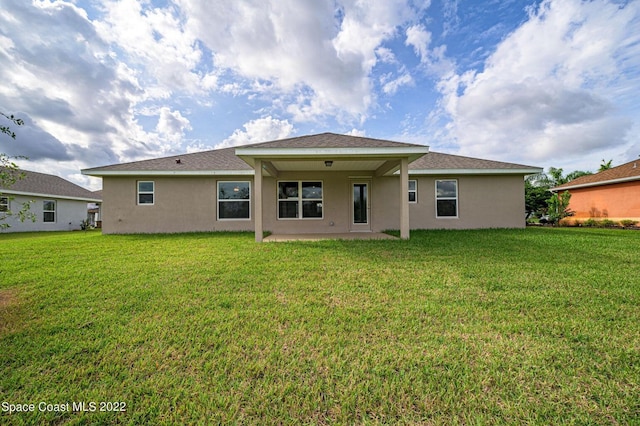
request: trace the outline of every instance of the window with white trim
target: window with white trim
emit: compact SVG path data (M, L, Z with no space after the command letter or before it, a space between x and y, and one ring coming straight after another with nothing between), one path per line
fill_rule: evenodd
M137 181L137 201L138 205L154 205L154 201L155 185L154 181Z
M44 200L43 203L43 222L50 222L48 223L56 222L56 201L52 200Z
M9 210L9 198L7 197L2 196L1 198L0 196L0 212L8 212Z
M278 181L278 219L323 219L323 192L322 181Z
M218 220L243 220L250 219L250 182L246 181L234 182L236 181L218 181Z
M436 180L435 184L436 186L436 218L458 218L458 201L457 180Z
M408 199L409 203L417 203L417 180L409 180L408 183Z

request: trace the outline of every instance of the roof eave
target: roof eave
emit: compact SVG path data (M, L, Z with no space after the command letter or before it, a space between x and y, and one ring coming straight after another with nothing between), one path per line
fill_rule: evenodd
M242 147L236 149L235 154L249 165L253 167L255 158L266 159L309 159L328 158L335 159L356 157L359 158L398 158L407 157L411 163L429 152L429 146L413 146L411 147L385 147L363 148L260 148Z
M84 175L97 177L110 176L191 176L208 176L231 175L254 175L254 170L213 170L191 171L148 170L144 171L136 170L127 171L117 170L100 170L86 169L80 171Z
M640 176L633 176L629 177L614 179L603 181L572 185L551 188L550 191L554 192L567 190L591 187L601 186L620 183L630 182L640 180Z
M448 169L410 169L408 174L417 175L527 175L540 173L544 170L541 168L511 169L459 169L452 168Z
M43 193L39 193L23 191L19 191L8 189L0 189L0 193L4 194L13 195L17 195L33 197L62 199L75 201L98 202L102 202L102 198L77 197L73 196L69 196L53 194Z

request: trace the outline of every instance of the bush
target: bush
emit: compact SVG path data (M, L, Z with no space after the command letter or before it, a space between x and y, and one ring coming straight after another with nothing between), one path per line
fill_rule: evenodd
M592 218L590 218L581 223L583 227L598 227L600 222Z
M617 225L617 223L615 221L607 219L604 219L599 223L600 227L606 227L604 228L613 227Z
M621 220L620 223L624 228L627 228L635 226L638 222L633 220L627 219L623 219L625 220Z

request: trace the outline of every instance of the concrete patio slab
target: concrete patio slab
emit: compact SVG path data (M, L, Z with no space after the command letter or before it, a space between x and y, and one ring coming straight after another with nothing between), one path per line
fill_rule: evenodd
M384 233L366 232L355 232L353 233L325 233L303 234L273 234L268 236L263 239L264 242L304 241L335 240L394 240L399 238Z

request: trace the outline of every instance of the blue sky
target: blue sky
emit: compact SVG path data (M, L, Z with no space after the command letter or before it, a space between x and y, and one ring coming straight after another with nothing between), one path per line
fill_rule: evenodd
M240 0L52 1L0 0L0 111L22 117L26 125L16 129L17 141L0 135L0 152L30 157L19 161L21 168L55 174L92 189L100 188L100 180L80 175L83 168L323 132L343 133L429 145L435 151L547 167L596 171L603 158L617 165L640 156L640 1L540 0L536 1L390 0Z

